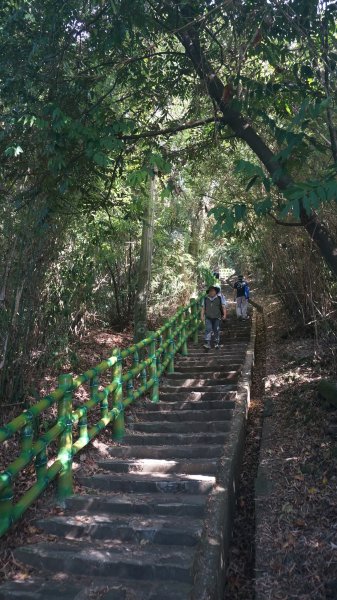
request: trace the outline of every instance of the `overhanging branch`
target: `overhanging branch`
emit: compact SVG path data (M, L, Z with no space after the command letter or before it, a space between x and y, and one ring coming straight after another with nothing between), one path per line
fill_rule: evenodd
M218 124L222 119L222 117L216 118L214 116L207 118L188 122L180 125L172 126L162 129L157 129L143 132L138 134L122 135L120 136L122 140L129 141L127 140L133 141L138 139L142 139L156 137L162 135L173 135L177 132L202 126L213 122Z
M268 213L269 216L273 219L276 224L289 227L303 227L304 225L303 223L299 222L287 222L280 220L271 213Z

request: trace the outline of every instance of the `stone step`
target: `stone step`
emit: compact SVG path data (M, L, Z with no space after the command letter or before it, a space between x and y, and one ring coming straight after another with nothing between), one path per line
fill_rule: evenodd
M228 360L228 363L205 365L200 364L194 365L176 365L174 373L164 375L165 378L180 374L184 374L193 376L197 375L201 375L206 376L206 374L210 374L212 378L217 377L221 377L221 375L234 371L236 371L242 367L242 363L234 363Z
M223 395L229 392L236 392L236 387L235 382L228 384L224 385L221 383L217 385L216 384L212 385L191 385L187 388L181 384L179 385L173 385L177 383L172 381L172 385L166 385L163 389L163 393L173 394L171 393L177 394L178 398L182 394L186 393L187 389L190 392L214 392Z
M182 368L187 369L187 368L196 369L200 366L200 367L205 368L213 368L218 370L228 365L232 365L241 366L244 360L244 356L240 357L229 357L225 359L223 356L218 358L208 358L207 354L206 352L204 357L187 357L184 361L180 360L175 363L175 370L179 372Z
M78 584L74 585L70 583L59 584L54 580L48 581L36 578L32 579L7 583L0 588L0 600L86 600L96 597L102 600L189 600L191 592L191 586L182 582L166 581L140 581L105 578L95 578L96 581L81 577Z
M217 467L217 461L214 459L202 459L174 460L154 459L144 459L106 460L98 461L98 466L107 471L112 471L116 473L143 473L147 474L151 473L200 474L215 475Z
M55 581L47 582L41 579L35 580L26 580L15 582L10 582L6 583L0 587L0 600L76 600L79 598L79 594L84 591L82 586L70 583L58 583Z
M223 348L215 349L213 346L210 350L206 350L201 346L197 348L193 348L189 349L188 357L194 357L198 356L203 357L207 353L207 357L213 357L217 356L221 357L222 355ZM225 352L230 354L232 356L233 351L237 351L242 348L243 353L247 345L248 339L243 341L235 341L232 345L226 344Z
M184 421L172 422L161 420L163 421L152 421L148 422L144 421L128 424L128 432L138 432L154 434L173 434L194 433L198 434L206 432L228 432L230 429L230 421L210 420L211 414L207 412L208 421Z
M110 450L110 454L116 458L144 458L167 459L182 459L194 458L198 459L211 458L218 458L223 450L223 440L219 445L209 443L188 445L189 444L181 445L176 444L172 445L159 445L159 441L161 440L156 440L158 445L141 445L136 446L124 445L113 446Z
M207 374L201 373L194 375L191 377L186 373L181 373L176 371L172 374L166 374L161 386L165 387L166 385L170 385L174 382L175 383L180 383L184 387L199 385L205 386L210 385L225 385L236 378L238 378L239 372L238 370L231 370L227 371L220 371L216 372L212 371Z
M154 410L161 406L161 402L178 402L182 404L186 401L191 401L200 402L204 401L208 402L221 399L224 402L234 403L236 396L236 390L233 389L229 391L218 391L217 388L212 388L211 392L205 392L198 390L189 391L188 389L184 389L180 394L176 394L169 391L168 393L165 388L160 391L160 399L159 403L151 404L151 410ZM234 387L233 385L228 387Z
M77 515L73 516L57 516L37 521L38 527L47 533L59 537L63 537L68 540L85 540L90 542L94 540L109 541L118 541L122 543L130 543L142 544L149 543L162 545L195 546L200 540L202 528L202 521L183 517L168 517L158 516L144 519L143 515L130 516L124 517L113 515Z
M110 590L99 600L190 600L191 592L191 585L187 584L181 582L177 583L173 581L163 581L159 582L153 581L138 581L134 583L130 581L117 582L113 589L110 585Z
M221 444L225 442L227 436L227 432L221 432L213 433L197 433L187 434L169 433L163 434L153 433L144 435L135 433L130 435L125 435L123 441L123 445L150 445L148 446L157 445L174 445L172 446L186 445Z
M71 497L66 500L66 508L72 512L76 511L78 515L94 515L98 514L107 515L144 515L156 516L160 515L167 516L180 516L194 518L202 518L204 514L205 504L207 497L206 495L193 495L185 494L181 496L174 494L167 493L164 495L154 494L114 494L109 496L101 495L92 496L90 495L80 495Z
M207 494L211 490L215 483L215 476L201 475L157 474L151 475L133 474L98 474L88 477L79 477L80 484L88 488L108 492L135 493L168 493Z
M201 388L213 386L224 386L229 385L236 382L239 376L239 371L234 371L227 374L223 374L214 379L210 377L206 379L201 377L187 378L185 373L179 375L179 374L172 373L169 378L165 377L165 381L163 381L162 385L164 390L169 391L168 388L180 386L184 392L184 388L191 388L193 391L195 387L196 388L201 387Z
M220 349L219 350L226 349L236 343L246 342L250 336L250 331L247 332L237 333L233 331L229 331L224 335L220 335ZM196 349L202 346L205 340L205 336L201 335L198 339L198 344L195 346L188 349L188 351ZM212 346L216 343L213 335L211 341Z
M108 548L101 544L84 545L80 542L64 543L41 543L23 547L13 551L16 559L40 571L43 570L89 576L110 576L134 579L161 580L170 580L188 583L192 583L192 570L193 560L195 549L190 547L172 546L168 547L156 545L148 545L141 548L132 544L114 545L110 543Z
M229 360L240 362L243 352L239 355L233 355L231 351L227 354L222 354L222 349L215 349L212 345L210 349L207 349L202 346L200 348L195 350L189 354L188 358L192 361L197 361L201 364L205 361L213 361L226 362ZM245 342L242 349L243 351L247 346L247 342ZM175 362L175 365L183 363L181 360ZM185 364L189 364L188 360Z
M162 402L179 402L180 405L186 401L194 401L199 402L204 401L208 402L221 399L222 401L231 403L235 401L236 393L235 389L228 390L224 392L215 388L212 388L211 392L204 392L199 390L193 391L189 391L188 389L184 389L179 394L173 393L164 388L160 390L160 401L156 404L151 404L151 411L161 406ZM231 388L235 386L227 386Z
M232 410L235 408L235 401L228 401L221 399L223 398L222 394L218 394L218 399L202 400L195 399L179 401L173 399L177 399L177 395L172 393L172 397L167 402L161 401L157 405L157 411L152 411L159 415L160 415L161 411L172 412L176 412L193 411L197 415L198 412L221 409ZM199 419L197 416L195 420Z
M148 422L173 422L180 421L178 422L199 421L206 422L207 420L218 421L223 421L230 420L233 414L233 410L226 409L198 410L193 409L191 410L187 410L182 408L179 410L163 410L137 412L137 416L141 422L143 418ZM159 407L162 405L159 402Z

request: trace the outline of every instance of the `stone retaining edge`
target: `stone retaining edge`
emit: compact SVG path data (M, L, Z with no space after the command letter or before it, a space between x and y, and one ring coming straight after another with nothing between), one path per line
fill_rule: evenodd
M193 585L191 600L222 600L224 592L225 576L229 549L232 533L237 484L240 474L245 441L245 434L247 417L250 400L250 392L255 353L257 310L253 314L251 333L241 374L238 382L236 403L229 438L224 447L224 451L219 463L217 475L217 483L209 495L201 540L194 564Z

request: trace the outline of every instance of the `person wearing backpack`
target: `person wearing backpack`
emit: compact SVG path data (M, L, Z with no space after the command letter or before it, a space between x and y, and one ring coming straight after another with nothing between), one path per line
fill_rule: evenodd
M247 314L249 297L249 287L246 281L244 280L243 275L239 275L237 280L234 284L234 299L236 302L236 313L238 318L246 320L248 318Z
M222 293L220 285L216 285L218 284L214 285L214 286L217 292L218 297L220 297L223 305L224 309L226 309L228 304L227 301L227 300L223 293Z
M212 332L214 333L215 343L215 348L219 349L220 333L220 324L221 320L226 318L226 310L223 305L221 297L218 296L218 291L216 287L212 286L207 291L203 303L201 315L202 320L205 320L205 339L204 348L208 350L211 348L211 340Z

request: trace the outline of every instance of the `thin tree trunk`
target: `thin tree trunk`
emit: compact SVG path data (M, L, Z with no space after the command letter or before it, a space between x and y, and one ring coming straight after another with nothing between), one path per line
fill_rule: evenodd
M115 298L117 315L119 321L123 320L122 319L121 311L118 292L119 292L119 288L117 283L113 269L110 265L108 261L106 261L107 266L110 273L110 277L113 285L113 289Z
M15 254L17 241L15 238L13 245L6 263L2 286L0 292L0 305L4 305L6 301L7 282L12 264Z
M202 199L198 204L192 217L191 224L191 235L188 249L188 253L196 260L199 258L201 241L204 228L205 214L205 209L204 202Z
M128 257L129 263L127 269L128 269L127 273L128 289L128 300L127 315L129 319L131 315L132 297L132 265L132 246L131 235L130 233L130 237L128 249Z
M147 332L147 313L148 301L151 279L153 243L154 223L154 217L156 197L157 179L157 170L155 167L150 182L150 191L144 212L139 268L138 274L136 298L134 314L134 339L136 343L144 338Z
M210 97L215 101L223 115L223 122L231 128L237 136L246 142L263 164L282 192L293 185L293 181L281 168L273 153L268 147L246 119L236 110L230 107L230 103L225 101L225 86L205 57L204 51L201 46L197 29L191 24L178 30L177 36L183 45L187 54L191 60L197 73L205 84ZM316 213L312 212L308 215L300 201L300 219L302 225L315 243L327 265L337 279L337 241L332 239L326 227L319 220ZM187 7L181 11L188 23L191 16L189 12L191 8Z

